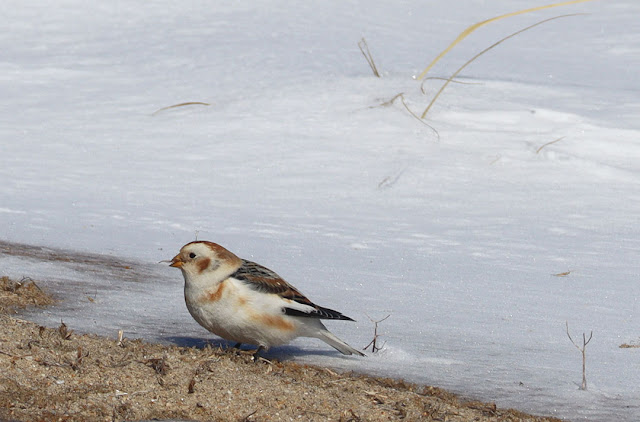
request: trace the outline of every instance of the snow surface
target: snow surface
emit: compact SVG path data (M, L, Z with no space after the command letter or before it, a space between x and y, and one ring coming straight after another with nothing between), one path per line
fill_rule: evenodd
M396 377L443 387L470 397L497 401L498 405L575 420L640 421L640 349L621 349L618 345L640 343L639 267L640 237L640 1L596 1L510 18L479 29L446 56L430 73L445 78L476 53L509 34L545 18L567 13L587 13L546 23L501 44L465 69L459 79L473 84L448 86L426 120L440 135L411 116L400 103L378 106L402 92L409 108L420 114L441 82L429 81L425 96L414 77L468 25L500 14L539 5L533 1L377 2L340 1L223 3L207 2L59 2L54 9L37 3L7 0L0 18L0 240L48 247L28 257L0 253L0 275L32 277L64 299L58 306L28 314L35 321L111 336L124 328L126 336L188 345L217 340L191 320L183 303L181 273L157 261L171 258L183 244L196 238L210 240L276 271L318 303L344 312L359 322L329 324L332 331L355 347L364 347L373 337L373 319L389 318L380 324L384 350L365 359L345 358L318 341L302 339L271 351L270 356ZM594 331L587 352L588 391L579 390L582 357L565 335L566 321L575 339ZM374 78L356 44L364 36L383 78ZM212 104L185 106L153 113L165 106L194 101Z

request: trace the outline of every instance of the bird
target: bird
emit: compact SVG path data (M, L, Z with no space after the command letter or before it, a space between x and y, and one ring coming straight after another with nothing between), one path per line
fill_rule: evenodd
M328 331L321 319L355 321L337 311L316 305L294 287L273 271L257 263L243 259L218 244L207 241L195 241L185 244L170 262L170 266L180 269L184 278L184 293L186 305L191 316L203 327L219 337L237 343L236 348L245 343L258 346L256 354L273 346L285 344L298 337L310 337L320 339L345 355L366 356Z

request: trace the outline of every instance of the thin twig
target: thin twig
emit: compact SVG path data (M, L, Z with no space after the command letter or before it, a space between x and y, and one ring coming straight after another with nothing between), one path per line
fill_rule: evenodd
M426 92L424 88L425 83L430 80L439 80L446 81L450 80L448 78L440 77L428 77L423 80L420 85L421 92L426 95ZM457 80L452 80L449 82L465 85L483 85L483 83L479 82L468 82Z
M564 136L559 138L558 138L550 142L546 143L540 147L536 150L536 154L538 154L541 150L547 146L548 146L560 141L566 137Z
M429 128L434 132L436 136L438 141L440 140L440 136L438 131L433 127L427 123L411 110L406 103L404 97L404 93L399 93L393 97L389 100L382 103L377 106L370 106L370 108L385 107L392 105L399 98L401 102L404 107L409 113L412 116L421 123Z
M21 359L32 355L17 355L1 350L0 349L0 354L1 354L14 358L19 358Z
M401 97L405 94L402 92L393 97L389 100L382 103L378 105L371 106L368 108L387 107L393 104L397 98Z
M401 170L394 176L386 176L378 185L378 189L389 188L393 186L399 179L406 170L408 166Z
M373 73L376 77L380 78L380 75L378 71L365 39L366 38L362 38L358 43L358 46L361 52L365 58L371 69Z
M489 165L492 165L499 161L502 157L499 153L496 158L489 163Z
M374 324L374 335L372 340L368 345L363 348L363 350L367 350L370 346L372 348L372 352L375 353L378 351L383 349L386 343L387 342L384 343L380 346L378 346L378 337L381 337L378 333L378 324L384 321L391 316L390 314L380 320L374 321L371 317L367 316Z
M209 106L212 104L201 102L184 102L186 103L182 103L169 106L161 108L152 113L151 115L154 116L159 113L166 110L174 108L193 105L198 105Z
M593 336L593 332L591 331L588 340L585 335L587 334L583 333L583 343L582 347L578 346L571 336L569 330L568 321L566 321L566 332L568 337L574 346L581 352L582 356L582 384L580 388L582 390L587 390L586 369L586 347L591 341Z
M245 416L242 420L244 422L249 422L249 418L250 418L255 414L256 414L258 410L254 410L254 411Z
M435 134L437 138L437 141L440 141L440 137L439 133L434 127L427 123L422 119L418 116L411 110L409 108L405 101L404 96L401 96L401 101L406 110L416 119L432 130Z

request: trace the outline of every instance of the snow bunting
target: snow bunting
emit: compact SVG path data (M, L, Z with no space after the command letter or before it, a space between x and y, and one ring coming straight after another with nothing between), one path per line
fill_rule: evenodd
M238 257L220 245L205 241L195 241L185 245L171 261L170 266L181 269L185 282L184 292L187 308L194 319L207 330L225 339L237 342L257 345L259 350L287 343L297 337L313 337L322 340L345 355L365 355L338 338L326 329L320 319L353 320L339 312L316 305L274 272L258 264Z

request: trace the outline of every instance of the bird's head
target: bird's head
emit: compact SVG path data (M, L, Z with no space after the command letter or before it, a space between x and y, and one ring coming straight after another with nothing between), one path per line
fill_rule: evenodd
M187 244L182 247L179 253L170 262L171 267L179 268L182 272L186 283L204 281L219 282L225 279L239 268L242 264L241 259L223 247L212 242L204 241L196 241Z

